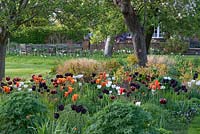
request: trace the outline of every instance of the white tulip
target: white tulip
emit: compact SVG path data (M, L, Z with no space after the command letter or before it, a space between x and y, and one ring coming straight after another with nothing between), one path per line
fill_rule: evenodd
M116 85L113 85L110 87L115 88L116 88Z
M200 80L195 83L197 84L195 85L200 86Z
M112 77L112 80L115 80L115 77Z
M119 90L120 88L120 86L116 86L116 90Z
M136 106L140 106L141 104L141 102L136 102L135 104Z
M188 82L188 87L191 87L192 85L192 83L190 82Z
M28 87L27 83L25 86L24 84L24 88L28 88Z
M161 89L165 89L166 87L165 86L161 86Z
M100 89L101 89L102 86L101 85L97 85L97 88Z
M107 82L106 87L110 87L112 85L108 83Z

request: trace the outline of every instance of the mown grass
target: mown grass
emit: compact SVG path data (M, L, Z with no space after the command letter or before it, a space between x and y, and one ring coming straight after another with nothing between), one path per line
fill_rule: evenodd
M189 134L199 134L200 132L200 115L199 115L195 117L189 126L188 133Z
M27 56L23 55L19 56L15 55L8 55L6 58L6 76L14 77L19 76L17 77L27 78L31 78L29 77L33 74L45 74L50 72L52 68L53 68L59 64L61 64L66 60L68 60L74 58L81 58L79 57L61 56L45 56L47 57L41 56ZM127 54L114 54L112 58L106 58L101 54L103 53L96 53L98 54L89 55L85 55L85 58L91 58L97 60L103 60L103 61L107 60L111 60L115 59L119 61L123 61L123 59L127 57ZM186 56L184 57L188 60L196 60L200 58L197 56ZM195 62L198 64L200 64L200 62Z
M14 77L31 78L29 77L33 74L45 74L50 72L51 68L52 68L60 63L65 60L69 59L69 57L48 57L32 56L7 56L6 59L6 76Z
M29 56L23 55L19 56L15 55L8 55L6 58L6 76L14 77L29 78L34 74L46 74L50 72L52 68L54 68L59 64L65 63L63 62L65 61L74 58L81 58L79 57L61 56ZM113 57L111 58L106 58L102 55L98 54L93 54L95 55L87 55L83 58L91 58L97 60L107 60L118 59L122 59L127 56L125 55L113 55Z

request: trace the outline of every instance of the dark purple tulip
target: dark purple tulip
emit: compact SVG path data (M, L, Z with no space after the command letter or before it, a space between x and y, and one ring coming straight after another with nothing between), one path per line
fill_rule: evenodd
M71 105L71 109L74 110L78 109L77 108L77 106L75 105Z
M54 118L57 119L58 119L60 115L58 114L60 113L54 113Z
M65 110L64 109L64 104L63 106L62 104L58 106L58 109L61 111Z

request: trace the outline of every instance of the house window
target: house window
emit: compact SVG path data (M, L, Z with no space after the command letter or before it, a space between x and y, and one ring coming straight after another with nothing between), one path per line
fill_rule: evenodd
M160 26L158 26L158 27L154 29L153 37L151 38L163 38L163 34L160 29Z

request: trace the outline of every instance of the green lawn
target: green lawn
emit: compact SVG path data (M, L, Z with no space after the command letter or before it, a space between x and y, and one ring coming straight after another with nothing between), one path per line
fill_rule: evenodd
M6 76L14 77L18 76L24 78L31 78L29 77L33 74L45 74L49 72L50 72L51 68L52 68L68 59L69 59L73 58L68 56L63 57L55 56L49 56L45 57L37 56L24 56L26 55L18 56L14 56L8 55L6 58ZM109 60L110 58L105 59L100 53L96 54L91 55L93 56L88 56L85 58L92 58L98 60ZM115 59L120 59L122 62L124 57L125 59L127 55L125 54L114 54L113 57ZM197 59L197 56L185 56L186 59L191 60Z
M18 76L19 77L26 78L30 78L32 74L45 74L50 72L51 68L52 68L60 63L63 63L61 62L70 58L64 57L46 57L46 58L38 56L7 56L6 59L6 76L14 77Z
M27 56L23 55L19 56L8 55L6 58L6 76L14 77L29 78L34 74L45 74L50 72L52 68L53 68L59 64L63 63L65 61L70 59L75 58L75 57L63 56L65 57L53 56L42 57L40 56ZM105 57L98 55L94 55L92 56L88 56L84 58L92 58L97 60L101 60ZM115 55L112 57L116 58L120 58L122 57L116 56ZM76 57L78 58L80 58L81 57Z
M196 116L191 123L188 130L188 134L199 134L200 132L200 115L198 116Z

